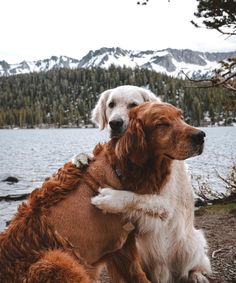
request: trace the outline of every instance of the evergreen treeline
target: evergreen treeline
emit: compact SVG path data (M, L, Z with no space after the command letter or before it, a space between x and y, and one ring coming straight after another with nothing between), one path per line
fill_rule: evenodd
M99 94L105 90L121 85L129 84L146 87L159 96L163 100L178 106L184 110L185 119L190 123L197 126L203 125L208 121L213 124L221 122L221 124L231 124L236 114L235 99L233 99L232 94L226 90L219 88L202 89L189 87L189 82L185 80L177 79L145 69L138 69L132 70L131 68L111 66L108 70L99 68L87 69L57 69L44 73L35 73L5 77L0 77L0 127L29 127L46 125L61 126L65 125L72 126L82 126L89 123L90 113L98 99Z

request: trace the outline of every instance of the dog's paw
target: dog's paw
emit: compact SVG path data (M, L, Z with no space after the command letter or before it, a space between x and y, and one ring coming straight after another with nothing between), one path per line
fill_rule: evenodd
M209 281L204 274L198 271L195 271L191 272L191 273L189 277L189 282L192 283L209 283Z
M99 189L99 195L96 196L91 199L91 203L104 212L111 213L122 213L126 206L126 202L127 200L125 197L127 192L122 191L118 191L110 188L102 188L104 189Z
M71 160L72 164L76 166L78 168L83 168L88 166L90 161L91 161L95 158L94 157L92 154L80 153L81 154L74 155Z

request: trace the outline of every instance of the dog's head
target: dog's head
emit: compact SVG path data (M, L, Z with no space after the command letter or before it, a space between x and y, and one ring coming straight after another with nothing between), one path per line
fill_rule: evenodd
M129 118L128 114L130 109L141 104L142 103L148 101L160 101L153 93L143 88L129 85L125 85L112 89L107 90L101 94L97 104L94 109L92 113L92 121L98 125L102 131L107 125L109 129L111 137L120 136L128 126Z
M144 103L131 110L129 114L130 121L127 129L123 135L118 141L116 145L116 154L119 159L125 158L137 163L143 164L148 159L157 159L160 157L171 159L183 160L193 156L201 154L203 150L205 133L204 132L185 123L182 117L182 111L179 109L167 103L160 103L151 102L147 103Z

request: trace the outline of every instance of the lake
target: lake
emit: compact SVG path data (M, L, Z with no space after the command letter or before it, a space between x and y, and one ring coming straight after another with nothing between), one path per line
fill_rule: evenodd
M11 194L18 194L30 192L35 188L40 186L44 179L52 174L66 162L75 154L81 152L91 152L94 146L99 142L108 140L108 135L106 131L100 131L97 129L20 129L16 130L0 130L0 192L0 196ZM204 151L202 155L187 160L191 173L194 177L199 176L208 177L211 185L214 189L219 191L224 189L222 183L216 176L215 170L224 175L228 172L228 168L236 159L236 127L214 127L212 128L200 128L206 132L206 141ZM0 201L0 230L15 212L20 202L10 202ZM20 182L10 185L1 181L9 176L14 176L18 178Z

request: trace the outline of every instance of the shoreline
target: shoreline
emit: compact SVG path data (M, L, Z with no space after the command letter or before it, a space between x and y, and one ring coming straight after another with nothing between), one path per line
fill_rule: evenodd
M35 130L54 129L98 129L100 128L96 126L91 124L86 124L88 125L80 126L73 126L63 125L59 127L57 126L51 126L47 125L43 126L22 127L14 127L12 126L0 127L0 130L23 130L21 129L28 130ZM198 128L212 128L231 127L236 127L236 122L235 124L227 125L202 125L196 127Z

